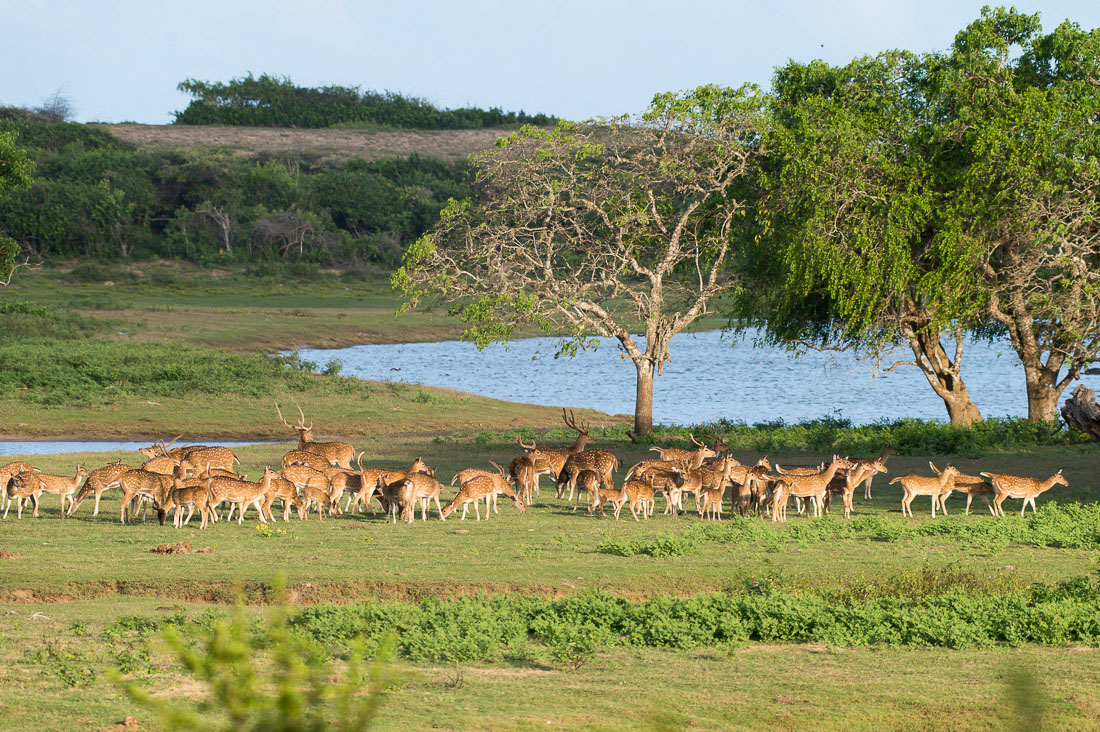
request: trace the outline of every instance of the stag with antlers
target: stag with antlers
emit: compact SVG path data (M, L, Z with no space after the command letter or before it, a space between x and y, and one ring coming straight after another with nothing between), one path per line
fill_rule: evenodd
M314 441L313 426L312 420L307 427L302 407L296 404L300 415L298 422L293 426L285 420L277 403L275 404L279 418L285 426L299 433L299 449L317 454L329 461L332 465L351 471L351 462L355 457L355 452L350 444L343 442L322 442Z

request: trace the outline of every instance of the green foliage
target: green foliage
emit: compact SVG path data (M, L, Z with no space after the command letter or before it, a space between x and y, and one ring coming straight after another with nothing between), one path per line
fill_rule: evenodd
M29 655L28 660L42 666L48 674L56 678L67 688L91 686L96 680L97 676L90 663L83 653L75 649L60 646L54 643L47 643L42 649Z
M0 135L6 140L17 134L37 172L34 182L0 197L0 231L37 256L90 257L102 261L135 257L158 257L221 265L237 262L262 262L265 266L361 263L390 268L399 262L404 245L427 230L449 197L470 195L466 165L417 157L375 161L319 162L300 155L246 158L225 151L135 148L94 127L64 123L51 124L31 115L0 117ZM0 256L13 257L14 248L0 239Z
M289 630L288 621L289 609L281 599L268 613L258 635L252 632L242 604L232 618L217 620L209 629L193 633L193 638L186 637L175 625L163 630L162 637L185 670L208 689L209 698L189 709L176 700L166 700L115 673L111 678L136 703L157 713L159 726L167 730L330 730L334 716L340 729L369 730L382 700L382 691L387 682L384 670L388 652L383 644L368 676L364 679L362 646L352 640L343 677L334 685L328 656L322 656L314 646Z
M877 541L892 542L923 537L949 537L961 545L996 552L1012 544L1039 547L1094 549L1100 547L1100 504L1060 503L1048 502L1036 513L1029 513L1024 517L1010 515L996 521L955 514L944 516L932 522L917 523L902 517L877 515L857 516L850 520L831 518L814 521L789 521L777 527L753 517L733 517L729 522L697 524L681 532L668 531L625 539L606 539L598 545L598 551L626 557L641 555L660 557L697 553L710 544L740 547L749 545L771 551L780 551L791 544L820 543L839 541Z
M207 124L315 128L356 125L419 129L470 129L520 124L548 125L556 120L544 114L529 115L523 112L504 112L498 108L489 109L469 108L442 110L425 100L392 92L361 91L358 87L329 86L312 88L295 86L289 78L263 74L256 78L251 73L224 83L187 79L176 87L193 98L186 110L176 113L176 124L203 125Z
M233 354L212 348L161 343L126 343L85 337L109 327L110 323L70 313L63 317L0 313L0 325L12 326L0 331L0 389L8 394L23 388L26 400L48 405L82 405L106 403L120 396L138 394L147 396L180 397L193 394L265 396L275 390L297 391L320 388L323 392L353 394L362 383L350 378L312 374L311 364L291 358L258 354Z

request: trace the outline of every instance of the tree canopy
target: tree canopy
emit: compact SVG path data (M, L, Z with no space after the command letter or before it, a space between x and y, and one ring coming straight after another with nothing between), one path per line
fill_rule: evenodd
M9 190L29 184L33 165L23 150L17 146L15 134L0 132L0 197L4 196ZM7 282L15 266L16 258L19 252L19 245L0 230L0 281Z
M1041 36L1037 16L985 8L980 19L964 29L948 52L925 55L893 50L836 67L820 61L790 64L776 71L772 111L775 119L759 214L762 230L750 261L764 293L741 300L741 314L767 326L772 339L821 347L856 347L876 354L897 343L908 345L918 365L957 423L981 419L961 377L964 332L1007 332L1026 370L1031 418L1048 418L1059 392L1097 353L1097 185L1098 35L1065 23L1052 34ZM954 349L944 348L944 336L954 339Z
M453 202L442 212L440 223L408 250L393 282L413 308L426 296L458 304L456 310L470 325L465 334L481 346L510 338L521 324L534 323L548 333L565 334L564 351L588 346L590 336L614 337L639 374L634 427L642 435L652 427L652 378L670 358L670 339L704 313L710 299L737 286L730 263L734 230L743 224L746 197L763 138L760 92L750 87L734 90L704 86L687 94L659 94L643 115L580 124L561 122L552 131L526 127L475 159L475 197Z

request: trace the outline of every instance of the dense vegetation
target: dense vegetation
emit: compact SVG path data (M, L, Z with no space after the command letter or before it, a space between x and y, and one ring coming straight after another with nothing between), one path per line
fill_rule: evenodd
M478 108L439 109L428 101L394 92L361 91L358 87L330 86L312 88L296 86L289 78L263 74L256 78L251 74L225 83L188 79L178 85L178 89L194 97L184 111L176 113L176 124L201 125L217 124L226 125L324 128L339 125L380 125L398 128L423 129L471 129L520 124L548 125L556 120L544 114L529 115L524 112L505 112L498 108L486 110Z
M466 167L416 156L378 161L319 162L302 155L285 154L248 158L217 150L173 150L136 148L95 127L63 122L54 123L22 110L0 110L0 134L14 135L36 166L31 184L0 196L0 230L37 258L92 258L104 260L157 257L211 264L242 262L298 262L389 267L398 261L405 243L427 230L448 198L468 195Z

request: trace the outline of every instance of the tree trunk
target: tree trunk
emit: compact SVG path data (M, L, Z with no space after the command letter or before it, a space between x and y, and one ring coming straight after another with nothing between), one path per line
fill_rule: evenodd
M637 372L636 401L634 431L635 435L647 435L652 432L653 422L653 362L647 358L642 358L635 361Z
M1028 406L1028 419L1033 422L1052 422L1057 418L1058 410L1058 401L1065 385L1058 385L1057 372L1053 373L1047 368L1037 369L1025 367L1025 372Z
M1076 429L1089 435L1095 440L1100 440L1100 408L1097 404L1094 392L1083 384L1079 384L1073 391L1071 397L1061 409L1061 413L1067 425L1072 429Z
M906 337L922 371L935 392L944 402L951 424L965 426L982 421L982 415L970 396L967 388L960 374L961 364L952 362L940 340L940 332L925 328L920 331L906 333ZM956 352L956 362L961 360L961 340ZM956 338L962 339L959 333Z

